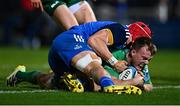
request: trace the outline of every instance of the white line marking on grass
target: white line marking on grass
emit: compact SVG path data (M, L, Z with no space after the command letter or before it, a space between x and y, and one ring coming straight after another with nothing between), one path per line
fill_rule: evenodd
M48 92L58 92L58 90L0 90L0 94L10 94L23 93L35 93Z
M165 85L163 86L155 86L154 89L158 89L171 88L180 88L180 85Z
M0 94L11 94L24 93L36 93L49 92L59 92L59 90L0 90ZM180 85L175 85L177 86L173 85L166 85L162 86L155 86L154 89L159 89L172 88L180 88Z
M39 68L49 68L49 65L47 64L37 65L39 64L34 64L28 65L26 66L26 63L25 66L28 67ZM21 63L16 65L12 64L1 64L1 66L0 67L5 68L14 67L14 68L19 65L25 65L23 64Z

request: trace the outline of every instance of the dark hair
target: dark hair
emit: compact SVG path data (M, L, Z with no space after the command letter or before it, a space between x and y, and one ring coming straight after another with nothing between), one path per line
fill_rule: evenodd
M148 46L149 51L150 51L152 56L156 54L157 50L156 46L153 44L152 39L151 39L147 37L139 37L139 39L138 37L132 45L130 49L130 51L133 49L137 50L137 51L142 47L146 45Z

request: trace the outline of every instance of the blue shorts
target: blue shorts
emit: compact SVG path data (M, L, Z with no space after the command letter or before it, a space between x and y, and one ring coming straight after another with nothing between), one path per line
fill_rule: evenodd
M63 74L62 71L70 71L71 65L71 61L73 57L83 51L92 51L92 49L88 46L86 38L82 37L84 36L73 34L72 31L69 31L65 32L56 37L56 38L53 42L52 46L49 52L49 56L48 58L49 64L52 70L59 73L60 69L61 71L61 75Z

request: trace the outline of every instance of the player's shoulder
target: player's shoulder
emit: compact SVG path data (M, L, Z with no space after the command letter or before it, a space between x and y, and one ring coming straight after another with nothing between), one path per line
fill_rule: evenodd
M126 58L126 54L128 53L128 49L116 49L118 50L113 50L112 52L113 56L114 56L119 60L125 60Z

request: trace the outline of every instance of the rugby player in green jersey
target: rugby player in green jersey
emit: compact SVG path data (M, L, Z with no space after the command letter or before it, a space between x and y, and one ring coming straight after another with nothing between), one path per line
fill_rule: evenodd
M41 11L45 10L49 15L50 16L52 16L55 21L62 26L64 30L67 30L73 26L78 25L84 23L95 21L96 21L96 18L94 13L92 9L88 3L87 1L83 0L30 0L33 6L33 7L42 9L41 10Z
M122 73L118 73L116 70L111 67L107 65L104 65L104 67L110 74L116 83L116 84L121 85L134 85L139 87L146 91L151 91L153 88L152 82L151 81L149 72L148 65L149 62L157 51L157 50L154 44L151 44L148 40L144 41L143 40L140 42L135 42L131 48L130 49L126 49L120 50L115 51L112 53L115 58L119 60L123 60L127 61L129 65L127 69L126 70L128 71L123 71ZM149 52L149 56L148 54Z

